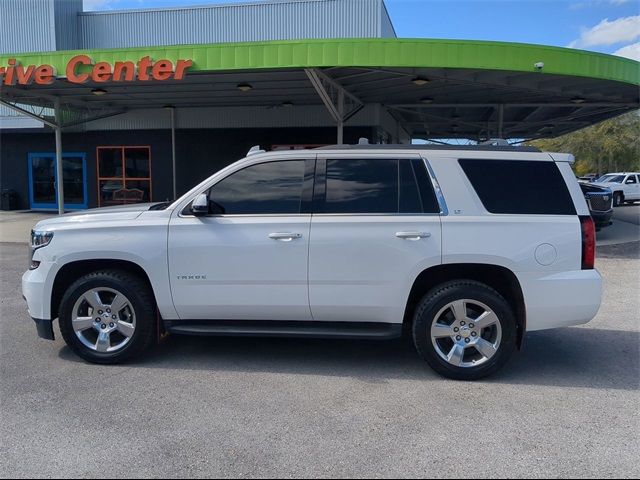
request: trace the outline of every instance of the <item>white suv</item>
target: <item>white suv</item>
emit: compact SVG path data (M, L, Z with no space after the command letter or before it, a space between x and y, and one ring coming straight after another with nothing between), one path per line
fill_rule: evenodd
M387 339L410 333L419 353L439 374L456 379L477 379L497 371L522 344L525 332L586 323L598 313L601 295L601 277L594 268L594 227L583 195L570 166L573 156L512 147L340 146L314 150L252 154L210 177L174 203L103 208L42 221L33 229L31 269L23 277L23 292L41 337L53 339L52 321L58 317L63 337L73 351L86 360L98 363L118 363L146 350L161 333L203 335L237 335ZM545 178L544 185L533 178Z
M592 183L595 185L611 189L613 193L613 204L616 208L624 203L633 203L640 200L640 173L618 172L620 173L611 173L604 175Z

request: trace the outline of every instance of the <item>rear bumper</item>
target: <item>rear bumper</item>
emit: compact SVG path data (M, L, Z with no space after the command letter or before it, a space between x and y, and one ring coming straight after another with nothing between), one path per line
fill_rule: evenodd
M601 305L602 289L602 279L597 270L578 270L580 271L559 272L551 274L531 273L518 274L522 287L527 313L527 331L535 331L584 324L592 320L596 315Z

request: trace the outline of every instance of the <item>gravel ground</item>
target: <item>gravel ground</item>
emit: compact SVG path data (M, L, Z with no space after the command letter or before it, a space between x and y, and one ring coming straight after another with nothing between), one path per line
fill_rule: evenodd
M130 365L110 367L87 365L72 355L58 335L55 343L38 339L21 297L19 279L27 262L25 245L0 244L1 279L0 294L0 477L244 477L635 477L640 476L638 453L640 449L640 331L640 262L633 252L617 256L615 250L597 263L606 280L604 304L597 318L587 326L529 334L525 347L500 374L479 383L454 382L437 377L416 355L406 341L386 342L262 339L169 338L144 359Z

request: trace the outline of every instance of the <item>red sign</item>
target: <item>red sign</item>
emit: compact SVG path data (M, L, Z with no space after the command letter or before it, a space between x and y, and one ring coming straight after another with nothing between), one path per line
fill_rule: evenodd
M135 63L131 61L119 61L112 64L105 62L94 62L88 55L77 55L68 62L65 73L67 81L71 83L82 84L90 81L95 83L118 82L149 81L183 80L188 68L193 65L192 60L178 60L175 64L171 61L166 59L154 61L147 55ZM14 59L9 59L7 67L0 67L0 83L7 85L27 85L34 83L41 85L48 85L54 83L57 77L55 68L50 65L33 65L25 66L21 65Z

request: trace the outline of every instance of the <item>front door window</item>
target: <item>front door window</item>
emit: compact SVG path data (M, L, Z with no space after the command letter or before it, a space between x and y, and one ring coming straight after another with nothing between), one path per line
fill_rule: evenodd
M237 172L222 180L211 188L209 194L212 213L237 215L300 214L305 174L305 160L294 160L289 161L272 162L251 166Z

